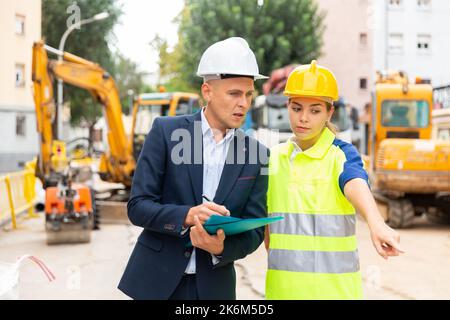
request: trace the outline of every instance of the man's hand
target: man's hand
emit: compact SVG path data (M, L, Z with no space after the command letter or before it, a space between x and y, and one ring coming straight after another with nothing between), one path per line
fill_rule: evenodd
M222 229L218 230L216 235L209 235L205 229L204 229L202 224L198 216L194 216L195 226L190 228L190 238L193 246L204 250L214 255L220 255L223 253L224 247L225 234Z
M229 210L225 207L217 204L213 202L207 202L200 205L191 208L188 213L182 226L186 228L195 224L194 217L197 215L202 225L208 220L211 215L218 215L229 216L230 214Z
M375 248L380 256L387 260L391 256L399 256L399 254L405 252L400 246L400 237L398 233L384 223L380 223L374 227L370 228L372 241Z

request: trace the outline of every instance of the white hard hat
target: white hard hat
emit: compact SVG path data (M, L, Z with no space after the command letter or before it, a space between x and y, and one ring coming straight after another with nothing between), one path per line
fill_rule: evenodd
M247 76L252 77L256 80L261 79L267 79L268 77L259 74L259 70L256 58L245 39L238 37L232 37L215 43L206 49L201 58L198 68L197 75L206 79L222 79L234 75Z

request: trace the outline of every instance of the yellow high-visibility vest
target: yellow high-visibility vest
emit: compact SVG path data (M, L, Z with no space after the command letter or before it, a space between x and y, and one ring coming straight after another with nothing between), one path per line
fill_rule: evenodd
M362 299L362 284L355 232L356 217L354 208L344 195L343 190L346 183L355 178L361 178L367 181L368 177L358 152L352 145L337 139L329 129L325 128L316 144L308 150L299 153L290 159L295 146L291 140L272 148L269 165L268 212L270 216L283 216L283 220L270 225L270 242L268 258L268 270L266 278L266 299Z

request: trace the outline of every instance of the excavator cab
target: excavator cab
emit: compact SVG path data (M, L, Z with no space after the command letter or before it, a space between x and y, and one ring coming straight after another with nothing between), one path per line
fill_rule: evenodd
M133 116L131 137L132 141L131 143L133 152L134 159L137 160L142 149L146 136L151 128L155 118L163 116L174 116L191 114L200 110L199 96L193 93L177 92L160 92L158 93L147 93L141 94L135 99L133 109Z
M380 145L385 139L423 139L427 140L431 139L432 133L431 115L432 111L433 99L432 87L428 84L416 84L408 83L407 76L403 73L391 73L378 77L374 94L374 115L372 123L370 125L373 139L369 139L369 149L374 157L378 153Z

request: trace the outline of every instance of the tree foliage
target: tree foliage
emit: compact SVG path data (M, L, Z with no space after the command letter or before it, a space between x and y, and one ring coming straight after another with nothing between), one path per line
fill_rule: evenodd
M94 1L84 0L42 0L42 32L45 42L54 48L58 48L60 40L67 27L67 23L73 21L75 12L73 9L74 5L78 6L81 20L90 18L99 13L104 11L108 12L110 16L106 19L81 26L81 29L73 31L69 36L63 50L97 63L110 73L114 77L116 73L115 66L115 60L108 44L115 39L112 33L112 31L122 13L121 9L117 3L117 0L98 0ZM83 120L92 123L101 113L101 108L97 107L89 93L89 92L66 84L64 87L64 95L65 101L70 101L71 111L71 122L76 124Z
M116 74L114 79L118 88L122 106L123 112L128 114L130 110L129 108L130 106L129 100L130 96L129 94L135 95L146 92L151 92L155 90L144 83L144 73L140 71L138 65L133 61L117 52L115 60L115 74Z
M198 87L202 81L195 75L199 60L205 49L213 43L232 36L239 36L245 38L256 55L261 73L268 75L275 69L294 63L307 64L313 59L317 59L321 53L324 15L319 11L318 6L313 0L187 0L186 5L179 17L179 48L175 48L174 52L178 55L176 66L177 77L186 82L192 87Z

